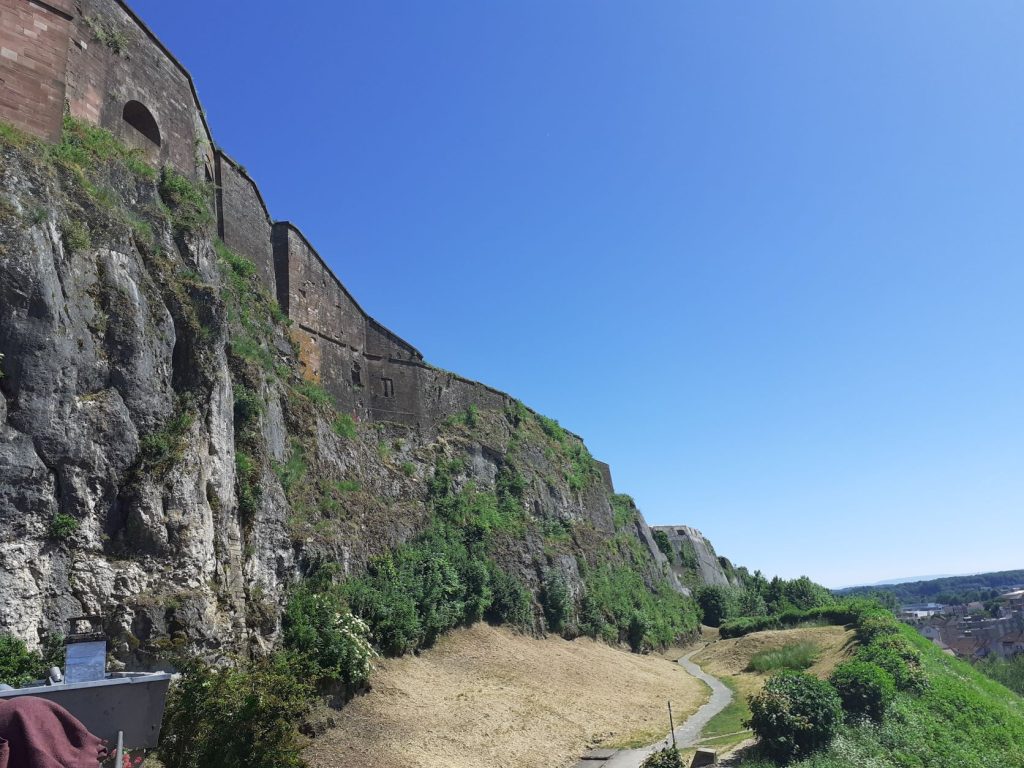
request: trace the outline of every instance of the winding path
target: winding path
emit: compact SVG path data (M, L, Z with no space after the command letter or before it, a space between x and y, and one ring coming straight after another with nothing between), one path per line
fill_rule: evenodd
M689 673L707 684L712 691L710 699L682 724L676 727L674 732L677 746L683 748L695 746L703 729L712 718L726 707L732 700L733 692L718 679L706 673L689 658L702 649L698 648L677 661ZM663 740L640 749L620 750L603 763L587 761L582 764L595 768L639 768L645 758L654 752L672 744L671 734Z

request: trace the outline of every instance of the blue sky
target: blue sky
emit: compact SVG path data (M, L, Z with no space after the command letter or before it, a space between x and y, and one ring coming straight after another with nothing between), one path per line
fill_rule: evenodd
M192 72L217 139L258 181L274 217L297 222L366 309L421 349L429 361L512 393L585 437L594 455L611 463L617 488L636 497L649 522L694 524L736 563L789 577L804 573L831 586L936 572L953 573L1024 567L1024 58L1019 51L1024 5L1018 2L630 2L537 0L250 3L138 0L132 5Z

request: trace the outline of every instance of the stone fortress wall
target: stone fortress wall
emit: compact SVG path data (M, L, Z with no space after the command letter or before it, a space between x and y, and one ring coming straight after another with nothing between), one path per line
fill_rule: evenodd
M367 314L294 223L272 220L258 187L242 167L216 147L190 74L132 11L121 0L0 0L0 120L53 142L59 139L64 108L73 116L105 128L127 144L139 148L154 165L169 165L194 180L214 183L218 235L229 248L254 262L265 285L291 319L306 378L321 383L335 398L339 408L362 420L396 422L423 429L433 429L445 418L470 407L503 408L512 398L487 386L426 365L420 352ZM598 462L609 490L613 487L608 466Z

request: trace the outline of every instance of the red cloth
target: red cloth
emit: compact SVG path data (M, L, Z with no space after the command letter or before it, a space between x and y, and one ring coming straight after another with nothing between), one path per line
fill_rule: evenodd
M108 754L100 739L94 736L74 717L61 706L48 700L30 696L23 696L0 701L0 768L95 768Z

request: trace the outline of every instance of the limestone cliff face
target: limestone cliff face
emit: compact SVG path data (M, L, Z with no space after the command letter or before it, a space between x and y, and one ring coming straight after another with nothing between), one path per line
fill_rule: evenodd
M676 526L654 526L652 530L665 536L672 553L670 560L672 573L689 589L702 585L741 586L741 582L735 574L731 563L726 559L717 555L712 545L698 529L684 525Z
M428 484L439 462L460 458L458 483L491 490L514 468L525 528L499 542L497 559L537 594L551 572L561 573L573 597L585 590L580 572L607 561L638 571L650 588L681 587L638 510L611 490L609 480L579 441L505 395L486 389L485 407L462 409L467 381L431 368L418 378L437 410L430 423L359 422L303 377L293 330L248 264L214 240L211 214L173 174L161 177L81 127L58 149L0 133L0 530L0 632L13 632L33 644L75 615L101 614L118 658L143 667L176 644L211 652L270 646L276 639L287 588L317 563L337 562L349 573L362 569L368 559L414 536L428 520ZM542 610L534 603L535 627L543 628Z

